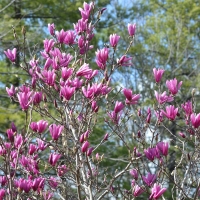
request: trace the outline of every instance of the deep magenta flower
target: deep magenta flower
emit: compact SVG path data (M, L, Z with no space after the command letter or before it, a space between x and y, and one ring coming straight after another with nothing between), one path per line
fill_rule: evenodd
M166 81L166 85L170 92L174 95L176 95L178 92L182 84L182 81L178 83L177 79L175 78L172 80L168 80Z
M37 191L43 190L45 181L45 178L39 177L37 178L35 178L32 182L32 188L35 192L36 191L39 190Z
M147 148L149 149L144 149L144 153L147 158L151 161L153 161L155 157L159 158L160 157L159 153L156 148Z
M136 24L128 24L128 32L131 37L135 35L136 29Z
M136 181L138 178L138 173L137 169L131 169L129 172L133 177Z
M121 112L117 113L114 111L110 112L108 112L108 115L111 120L116 124L118 124L121 116L123 114Z
M73 69L71 68L67 69L66 67L62 67L61 71L61 75L63 79L63 80L67 80L73 73Z
M183 104L181 104L181 106L184 111L186 116L189 117L193 112L192 102L190 101L188 101Z
M17 134L14 138L14 142L15 148L19 149L23 143L23 139L21 134Z
M162 195L167 189L165 188L161 188L160 185L159 185L156 183L155 183L151 191L151 194L149 198L150 200L154 199L155 200L159 199Z
M68 168L65 166L67 165L62 165L57 167L58 175L61 176L63 176L66 172L67 174Z
M120 66L132 66L132 61L131 63L132 57L128 57L125 55L124 55L119 59L117 59L117 64Z
M111 36L110 34L110 43L113 48L115 48L117 45L120 38L121 37L116 34L112 34Z
M84 1L83 8L84 9L80 8L79 9L80 13L81 12L82 19L85 20L89 19L90 13L93 7L93 3L92 2L89 4L88 4L85 2Z
M49 163L53 166L55 166L58 160L60 159L61 155L55 152L53 153L51 153L49 157Z
M54 86L55 82L56 74L55 75L55 70L50 71L52 70L50 70L46 71L48 70L44 70L40 73L42 73L43 78L42 78L44 82L50 86Z
M6 193L7 192L3 189L0 189L0 199L2 199L3 200Z
M78 34L82 32L84 32L88 30L88 27L87 20L85 20L82 18L81 20L80 18L76 24L74 24L74 29L76 32Z
M34 105L35 105L39 104L42 100L42 92L35 92L33 96L33 101Z
M98 66L99 67L103 70L105 70L107 59L108 61L108 56L109 50L108 48L104 48L100 50L97 50L96 53L96 63Z
M156 147L158 151L159 152L163 154L161 155L167 156L168 154L168 150L169 146L168 142L161 142L157 143Z
M198 128L200 125L200 113L198 114L196 114L192 113L190 117L192 125L195 127L193 128Z
M88 141L85 141L82 146L81 149L81 150L83 153L87 151L89 146L90 145Z
M83 86L82 91L85 97L90 99L101 94L102 88L102 84L93 83L91 87L89 83L86 90L85 86L84 88Z
M34 154L37 150L37 146L33 144L30 144L29 147L29 153L30 155Z
M91 74L92 73L92 69L89 68L89 64L84 63L76 73L76 76L86 76Z
M93 112L98 112L99 106L98 106L96 101L92 101L92 103L91 107Z
M69 30L65 32L65 34L64 43L68 45L72 45L75 44L75 40L76 36L75 32L71 30Z
M122 102L116 101L114 109L115 114L116 113L118 113L123 110L124 106Z
M166 70L158 69L154 68L153 70L154 78L157 84L158 83L160 82L165 71Z
M135 184L134 189L133 195L136 197L137 197L143 193L144 191L145 190L141 187L137 185L136 186Z
M49 39L46 39L43 41L44 45L44 49L48 54L49 52L52 48L54 46L55 42L53 39L47 40Z
M15 94L15 88L12 84L10 88L6 87L6 90L9 97L13 97Z
M30 103L31 105L32 99L31 97L32 93L33 92L19 92L17 95L20 105L23 111L24 110L28 110Z
M140 97L140 94L134 94L133 96L132 91L133 90L128 89L124 88L126 89L123 89L124 96L126 97L126 102L125 100L126 104L133 104L131 105L136 104L137 104Z
M58 139L62 132L64 128L64 126L53 124L52 123L49 127L49 130L53 140L58 140Z
M46 143L42 140L38 138L37 140L38 146L38 150L41 150L42 151L46 149L47 145L48 144L44 144Z
M90 156L92 153L94 148L92 147L90 147L87 151L87 156Z
M60 44L64 43L65 38L67 34L63 29L59 32L60 31L57 31L55 32L57 39L59 42L60 43L62 43Z
M149 174L145 177L146 176L142 176L143 181L150 187L156 180L157 177L156 174L147 173Z
M58 185L58 182L56 178L51 176L49 180L48 181L49 185L54 189L56 189Z
M66 100L70 100L73 95L75 91L75 87L63 86L65 87L61 87L60 94L60 95L66 99Z
M5 51L4 52L7 57L11 62L15 62L16 58L17 49L15 47L13 50L7 49L9 50Z
M48 24L49 33L53 36L55 35L55 26L53 22L52 24Z
M14 133L12 129L7 129L6 133L7 132L8 139L12 142L14 141Z
M157 100L159 104L164 104L164 103L173 101L175 99L171 96L167 96L166 91L165 91L161 94L160 95L157 91L153 91L155 92L156 101Z
M163 110L161 111L168 119L173 120L176 118L178 112L178 108L176 108L172 105L166 107L166 112Z

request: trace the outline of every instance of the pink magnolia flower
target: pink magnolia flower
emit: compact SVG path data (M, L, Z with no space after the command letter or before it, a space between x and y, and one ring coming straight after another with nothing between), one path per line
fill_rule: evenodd
M143 193L144 191L145 190L141 187L137 185L134 186L134 191L133 195L136 197L137 197Z
M184 111L186 116L189 117L193 112L192 102L191 101L187 101L189 102L185 102L184 104L181 104L181 106Z
M117 45L120 38L121 37L116 34L112 34L111 36L110 34L110 42L111 46L115 48Z
M61 74L61 75L64 80L67 80L73 73L73 69L71 68L67 69L66 67L62 67Z
M131 63L132 57L128 57L125 55L124 55L119 59L117 59L117 64L120 66L132 66L132 61Z
M155 147L153 148L144 149L144 153L147 158L151 161L152 161L156 158L154 157L159 158L160 158L160 155L156 148Z
M56 189L58 185L58 182L56 178L51 176L49 180L48 181L49 185L54 189Z
M160 82L165 71L166 70L158 69L154 68L153 70L154 78L157 84L158 83Z
M61 176L63 176L66 172L67 174L68 168L65 166L67 165L62 165L57 167L58 175Z
M0 189L0 199L2 199L3 200L6 193L5 189Z
M94 148L92 147L88 149L87 152L87 156L90 156L92 153Z
M32 93L32 92L19 92L17 95L20 105L23 110L28 110L30 103L31 105L32 99L31 97Z
M192 125L195 127L193 128L198 128L200 125L200 113L198 114L196 114L192 113L190 117Z
M109 51L108 48L104 48L100 50L97 50L96 55L96 62L98 66L99 67L103 70L105 70L107 59L108 61L108 55Z
M171 105L166 107L166 112L163 110L161 111L168 119L173 120L176 118L178 112L178 108L175 108L175 107Z
M11 88L6 87L6 90L9 97L13 97L15 94L15 88L12 84Z
M114 111L116 113L118 113L123 110L124 106L122 102L120 102L116 101Z
M42 92L35 92L33 96L33 101L34 105L35 105L39 104L42 100Z
M131 37L135 35L136 28L136 24L128 24L128 32Z
M15 148L19 149L22 145L23 143L23 139L21 134L17 134L14 139L14 142Z
M117 113L114 111L110 112L108 112L108 113L109 118L114 122L112 123L118 124L121 116L123 114L121 112Z
M75 87L63 86L65 87L61 87L60 94L60 96L64 97L66 100L70 100L73 95L75 92Z
M47 40L49 39L45 39L43 42L44 44L44 48L47 53L51 50L55 43L53 39Z
M156 91L155 90L155 94L156 100L157 100L159 104L164 104L164 103L173 101L175 99L171 96L167 96L166 94L166 91L165 91L161 94L160 94Z
M55 153L51 153L49 157L49 163L53 166L55 166L58 160L60 159L61 155L60 154L53 152Z
M46 143L42 140L38 138L37 141L38 146L38 150L44 151L46 149L47 145L48 144L44 144Z
M85 141L82 146L81 149L81 150L83 153L87 151L89 146L90 145L88 141Z
M16 58L17 49L15 47L13 50L7 49L9 50L5 51L4 52L7 57L11 62L15 62Z
M52 123L49 127L49 130L53 140L58 140L58 139L62 132L64 128L64 126L53 124Z
M124 96L126 97L126 102L125 100L126 104L137 104L140 97L140 94L134 94L133 96L132 91L133 90L128 89L124 88L126 89L123 89Z
M179 135L183 138L185 138L186 137L184 133L180 132L179 131Z
M65 34L64 43L68 45L72 45L75 44L75 40L76 36L75 32L71 30L69 30L65 32Z
M82 32L84 32L88 30L87 18L85 21L83 18L81 20L80 18L76 24L74 24L74 29L76 32L78 34Z
M82 91L85 97L90 99L101 94L102 88L102 84L93 83L93 84L91 87L89 83L87 89L84 87L83 86Z
M49 33L53 36L54 36L55 32L55 26L53 22L52 24L48 24Z
M45 178L39 177L34 179L33 178L32 184L32 188L34 191L38 191L43 190L45 182Z
M30 155L34 154L37 150L37 146L33 144L30 144L29 147L29 153Z
M67 34L63 29L59 32L60 31L57 31L55 32L57 39L59 42L60 43L62 43L60 44L64 43L65 38Z
M133 177L136 181L138 178L138 171L135 169L131 169L129 172Z
M50 70L46 71L48 70L43 70L42 73L43 78L42 78L44 82L50 86L54 86L55 82L56 74L55 75L55 70L50 71L52 70Z
M158 151L159 152L163 154L161 155L167 156L168 154L168 150L169 146L168 142L161 142L157 143L156 147Z
M5 186L7 183L7 177L5 176L0 176L0 182L1 186ZM1 196L0 194L0 198L1 200Z
M84 8L82 9L83 8L79 8L79 10L81 13L82 19L85 20L89 19L90 13L93 7L93 3L87 4L85 1L83 5Z
M157 177L156 174L147 173L149 174L145 177L146 176L142 176L143 181L150 187L156 180Z
M159 199L167 189L165 188L161 188L160 185L159 185L156 183L155 183L151 191L151 194L149 198L150 200L154 199L155 200Z
M168 80L166 81L166 85L170 92L174 95L175 95L179 92L178 91L180 88L182 84L182 81L178 83L177 79L175 78L172 80Z
M76 76L86 76L91 74L92 73L92 69L89 68L89 64L84 63L76 73Z
M94 112L98 112L99 106L98 106L96 101L92 101L92 105L91 105L93 113Z
M7 132L8 139L12 142L14 141L14 133L12 129L7 129L6 133Z

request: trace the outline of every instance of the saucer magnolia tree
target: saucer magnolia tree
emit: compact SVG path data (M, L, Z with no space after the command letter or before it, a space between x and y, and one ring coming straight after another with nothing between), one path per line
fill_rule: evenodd
M120 36L116 34L110 35L107 46L97 50L91 43L95 35L95 27L99 21L102 14L106 12L104 8L96 12L97 15L92 15L96 9L94 3L84 3L83 8L79 8L82 17L74 25L72 30L56 30L56 24L47 24L51 38L44 40L44 48L39 57L33 57L30 61L26 60L25 47L4 51L7 57L14 65L17 51L24 59L20 66L30 77L30 81L17 88L11 86L6 89L9 96L13 101L18 102L20 107L26 114L24 129L20 130L12 123L5 135L1 136L0 152L1 158L0 199L46 199L86 199L90 200L111 199L137 199L148 198L152 200L164 198L169 187L169 182L173 182L172 190L176 192L176 199L199 199L199 138L200 114L195 113L194 92L191 100L178 105L176 99L183 83L175 77L164 81L164 70L155 68L152 73L155 81L155 106L146 108L139 108L141 94L135 94L130 88L114 87L112 79L118 69L132 66L131 57L127 56L134 39L136 30L136 24L128 24L127 37L131 41L125 53L117 51L120 44ZM123 168L119 168L116 163L111 171L101 163L106 159L110 160L108 151L104 155L99 153L99 149L109 141L112 141L113 149L124 147L127 151L126 158L117 160L116 162L124 162ZM172 171L168 171L171 137L176 141L176 148L180 155L176 157L175 166ZM103 138L94 132L95 127L102 126L101 118L105 119L103 127L107 130ZM179 128L180 132L172 133L170 127L172 123L176 123ZM39 121L33 121L35 111L42 117ZM123 187L123 182L128 179L129 187ZM95 61L90 55L94 54ZM135 134L130 136L133 129ZM95 135L95 142L91 139ZM118 59L116 53L121 55ZM165 87L165 91L160 90Z

